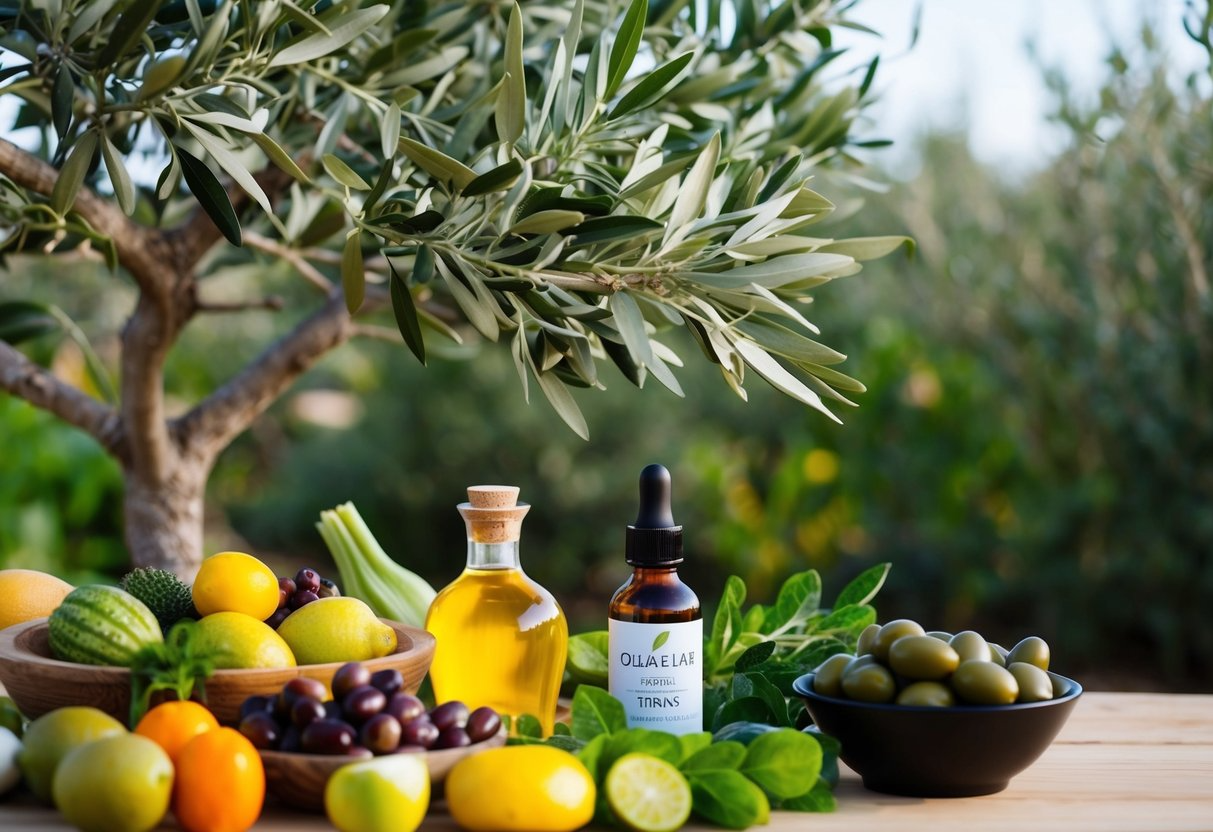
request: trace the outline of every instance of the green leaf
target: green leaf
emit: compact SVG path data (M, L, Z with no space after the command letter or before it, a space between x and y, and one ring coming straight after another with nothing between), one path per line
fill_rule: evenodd
M562 381L550 373L541 372L536 369L535 374L541 390L553 408L565 423L580 437L586 441L589 437L588 426L583 415L572 396Z
M390 159L397 149L401 130L401 110L400 105L393 101L388 107L383 119L380 132L381 146L384 157Z
M89 2L78 6L67 37L67 43L74 43L83 35L90 32L111 10L116 4L118 0L89 0Z
M759 735L748 745L744 762L741 767L741 772L775 798L790 798L807 793L817 781L821 770L822 748L815 739L791 728Z
M470 324L485 338L494 341L498 338L500 331L494 311L482 304L471 289L454 273L443 257L435 257L435 266L456 303L462 311Z
M249 196L253 198L267 214L273 214L273 207L263 189L249 170L238 158L224 140L212 133L187 121L182 121L183 126L203 147L212 158Z
M574 246L583 246L603 242L640 236L664 228L662 224L647 218L635 216L609 216L607 217L594 217L568 229L566 233L575 237Z
M496 191L505 190L520 176L524 168L520 160L515 158L477 177L461 189L463 196L476 196Z
M377 23L390 11L391 6L384 4L354 11L336 18L327 24L330 34L312 33L306 35L277 52L271 59L268 66L272 68L307 62L327 55L350 43Z
M695 54L689 52L673 59L654 70L625 94L606 117L607 121L617 119L632 112L649 107L667 93L682 76Z
M679 741L682 748L682 762L684 762L695 754L704 749L709 747L712 743L712 734L705 731L696 733L679 735Z
M837 807L836 800L829 783L820 777L811 790L802 795L780 801L779 808L786 811L813 812L834 812Z
M773 724L781 726L791 726L786 698L779 688L771 682L761 673L750 673L746 675L752 687L753 695L761 699L767 706L773 718Z
M426 364L425 344L421 331L414 300L406 282L401 278L389 261L389 267L391 274L389 291L394 315L397 325L406 344L422 365Z
M732 575L727 580L714 616L712 630L706 647L707 655L707 667L713 671L740 634L741 617L740 608L746 598L746 589L744 581L736 575Z
M270 160L274 164L297 181L304 184L310 184L311 180L290 155L269 135L262 133L247 134L257 144Z
M598 763L601 771L608 772L615 762L626 754L640 752L659 758L677 766L682 757L682 745L677 736L665 732L641 728L631 728L613 733L607 737Z
M116 197L122 210L129 216L134 212L136 205L136 192L131 178L125 166L117 149L106 135L102 135L102 154Z
M56 133L61 140L66 137L71 124L73 112L75 86L71 71L66 64L61 64L56 74L52 90L51 100L52 122Z
M529 215L518 221L508 229L507 234L515 235L530 234L545 234L559 232L583 222L585 218L585 214L579 211L561 210L544 210Z
M585 767L595 781L600 781L599 768L599 763L609 735L608 733L599 733L589 739L585 746L576 753L577 758ZM578 738L584 742L585 738ZM573 736L577 738L575 732Z
M786 625L796 628L803 624L813 614L819 609L821 597L821 579L816 570L807 570L791 576L784 582L773 606L769 609L763 625L765 632L770 633Z
M541 723L538 718L530 714L521 714L514 722L514 730L518 736L532 738L543 738L543 728Z
M370 190L371 186L341 159L333 154L325 154L322 158L322 163L326 171L339 183L349 188L362 191Z
M718 729L725 725L736 722L754 722L769 723L778 718L771 710L766 701L759 696L747 695L727 701L719 710L713 719L713 728ZM743 677L738 676L734 679Z
M478 177L472 169L439 151L406 137L400 139L399 148L403 154L437 180L453 183L456 188L464 188Z
M161 5L160 0L134 0L124 10L111 31L96 59L96 67L108 67L124 56L139 43Z
M608 305L626 347L637 365L646 366L653 364L652 347L645 329L644 318L634 298L626 291L620 291L609 296Z
M620 87L632 65L641 40L648 11L648 0L632 0L616 36L609 56L607 82L604 99L611 99Z
M713 823L730 829L743 829L768 822L770 809L768 799L761 789L738 771L711 771L700 773L691 772L688 776L692 791L693 810L696 814Z
M797 362L806 362L819 365L836 364L845 360L846 356L827 346L802 335L757 313L735 323L737 329L757 342L769 352L778 354Z
M891 253L904 245L911 254L914 249L914 242L912 238L905 236L880 236L878 237L862 237L845 239L825 245L819 248L819 252L847 255L858 261L866 261L881 258Z
M850 582L839 594L834 605L836 609L855 604L867 604L871 602L883 585L891 567L891 563L882 563L865 570Z
M827 282L830 278L821 276L842 270L854 263L854 259L845 255L811 252L774 257L765 261L734 268L718 274L695 273L695 279L707 285L723 288L743 289L753 283L768 289L778 289L790 284L803 284L813 278L819 278L818 282Z
M162 57L149 64L143 75L143 81L136 95L137 100L144 101L170 88L178 80L186 65L186 59L183 55L177 54Z
M432 279L435 267L435 259L432 248L428 245L422 245L418 247L414 263L413 271L412 275L414 282L423 284L427 283Z
M826 407L820 397L775 360L755 343L746 339L739 339L732 343L735 349L754 370L776 389L820 411L841 425L841 420Z
M526 125L526 91L523 61L523 36L522 13L518 4L514 3L509 17L504 45L505 74L502 88L495 105L495 122L499 140L512 145L520 138Z
M739 770L747 755L746 746L738 742L724 741L714 743L692 754L680 765L680 769L685 775L692 772L733 771Z
M668 641L670 634L670 630L664 630L655 637L651 648L651 652L655 652Z
M815 634L843 633L860 630L876 621L876 612L870 605L850 605L835 609L826 617L815 623L812 629Z
M702 212L714 177L721 146L720 134L718 132L713 135L701 152L683 182L673 206L666 228L664 238L665 243L683 238L677 233L699 216Z
M19 300L15 301L0 302L0 340L13 345L61 330L60 323L47 305L39 303Z
M571 728L573 736L585 740L592 740L600 734L610 734L627 728L626 714L622 703L603 689L586 685L581 685L575 690L571 709Z
M768 640L754 645L746 649L736 661L734 667L736 673L743 673L765 662L775 652L776 642Z
M365 292L365 272L361 244L361 229L355 229L347 235L343 251L341 263L341 274L346 306L351 315L357 312L364 300Z
M71 209L82 186L96 151L98 135L94 130L88 130L79 137L75 145L70 151L55 182L50 199L51 206L59 215L64 215Z

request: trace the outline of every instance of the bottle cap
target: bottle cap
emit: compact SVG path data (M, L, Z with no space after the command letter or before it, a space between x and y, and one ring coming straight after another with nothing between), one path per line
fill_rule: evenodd
M466 524L468 538L479 543L502 543L520 540L522 520L530 508L529 503L518 503L519 488L515 486L478 485L467 488L469 501L458 505L458 509Z
M639 510L635 523L626 527L625 557L628 563L634 566L660 566L675 565L682 562L682 527L674 522L671 507L671 475L663 465L651 464L642 469L639 479Z

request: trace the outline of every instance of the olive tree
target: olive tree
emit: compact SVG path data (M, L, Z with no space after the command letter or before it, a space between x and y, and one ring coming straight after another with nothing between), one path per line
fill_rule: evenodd
M863 386L832 368L845 356L813 339L818 329L802 314L809 291L900 245L903 238L836 239L808 233L837 207L812 179L827 173L854 197L853 125L867 101L876 63L841 72L830 34L851 4L832 0L575 0L432 4L424 0L0 0L0 113L6 138L0 138L0 278L34 259L89 253L134 282L138 297L121 331L118 367L93 361L99 397L66 383L13 346L27 336L78 328L56 310L11 297L0 302L0 387L91 435L122 465L126 538L133 562L190 572L201 556L203 492L216 457L323 354L360 335L396 338L424 363L435 339L488 338L510 351L527 397L542 395L575 432L587 431L569 387L595 387L611 365L636 386L651 378L678 394L679 357L660 337L669 328L684 328L739 396L754 376L834 418L825 404ZM248 365L179 414L166 407L165 361L185 328L215 312L277 305L264 299L202 297L200 279L268 253L316 289L313 307ZM137 175L150 164L161 170L158 179Z

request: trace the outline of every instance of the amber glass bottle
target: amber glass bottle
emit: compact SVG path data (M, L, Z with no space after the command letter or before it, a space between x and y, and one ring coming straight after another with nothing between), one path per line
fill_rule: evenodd
M568 631L565 616L552 595L522 571L519 555L520 526L529 505L516 503L518 488L505 486L476 486L469 488L469 502L457 506L467 525L467 566L460 576L436 596L427 614L426 627L438 640L430 674L436 701L461 700L471 708L486 705L508 715L531 714L539 719L546 735L552 734L558 693L567 654Z
M671 509L671 482L669 473L662 465L648 465L640 474L640 509L635 523L626 529L626 561L633 566L633 573L615 593L609 605L609 686L611 694L623 702L629 725L683 734L703 731L702 698L702 619L698 597L678 576L677 568L683 562L682 527L674 524Z

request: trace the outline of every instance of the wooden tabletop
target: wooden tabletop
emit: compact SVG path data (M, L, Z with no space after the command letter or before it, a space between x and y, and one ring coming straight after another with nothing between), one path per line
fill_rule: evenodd
M932 832L1010 832L1064 830L1068 832L1208 832L1213 829L1213 695L1173 695L1087 692L1081 699L1068 723L1050 749L1002 793L976 798L923 800L888 796L866 791L856 776L846 770L836 791L838 812L826 816L773 812L767 832L798 830L863 832L928 830ZM0 830L69 830L69 826L51 809L0 801ZM323 817L294 814L268 807L256 829L290 832L331 828ZM458 829L446 812L434 808L421 829L448 832ZM715 828L691 825L688 832ZM163 829L176 829L169 818Z

